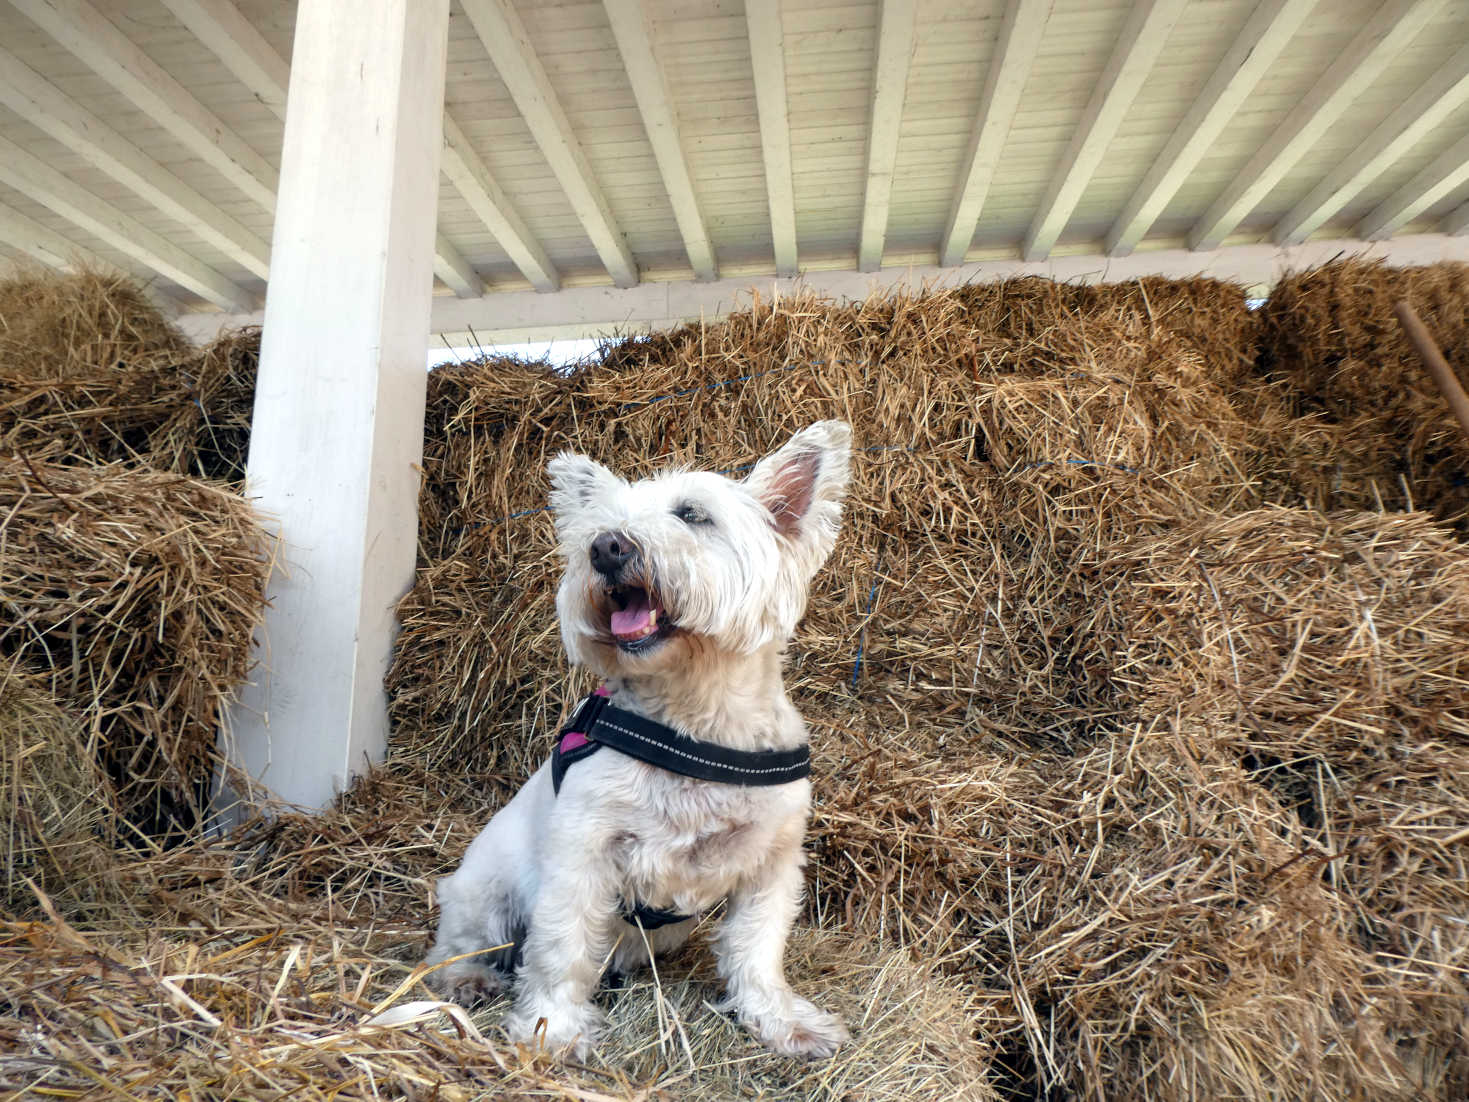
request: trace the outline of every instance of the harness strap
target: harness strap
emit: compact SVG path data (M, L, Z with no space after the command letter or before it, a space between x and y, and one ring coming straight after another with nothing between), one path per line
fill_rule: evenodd
M769 786L787 783L810 775L810 754L807 746L781 751L741 751L680 735L675 729L609 704L610 692L603 687L582 700L559 735L551 760L553 790L558 795L568 767L598 751L604 745L636 759L674 773L703 780L748 786ZM628 922L640 925L647 932L694 917L669 910L655 909L643 903L622 900L619 913Z
M790 750L745 751L686 737L670 727L610 704L608 691L601 688L581 701L569 722L560 734L552 760L553 788L558 792L567 768L604 745L643 762L683 776L715 782L748 786L770 786L788 783L810 775L810 748L804 745Z

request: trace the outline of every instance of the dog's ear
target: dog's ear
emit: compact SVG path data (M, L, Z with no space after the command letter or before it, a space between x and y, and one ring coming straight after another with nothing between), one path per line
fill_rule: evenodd
M746 481L746 487L768 509L777 531L791 540L817 548L822 558L830 551L840 525L841 505L849 478L851 429L844 421L823 421L800 431L778 450L760 461Z
M549 462L548 467L552 488L549 498L552 511L560 517L584 508L609 495L624 484L607 468L586 456L569 452L561 452Z

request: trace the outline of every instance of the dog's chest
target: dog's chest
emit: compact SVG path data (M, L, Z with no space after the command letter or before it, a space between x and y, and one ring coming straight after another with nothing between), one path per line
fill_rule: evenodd
M685 781L681 778L659 786L637 818L614 836L613 856L628 883L648 903L672 901L687 908L706 907L726 895L739 880L762 863L779 828L788 820L791 811L771 789L745 789L734 786Z

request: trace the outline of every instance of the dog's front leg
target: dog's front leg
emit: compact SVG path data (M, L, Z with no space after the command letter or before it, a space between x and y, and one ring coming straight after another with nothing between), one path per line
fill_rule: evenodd
M795 994L785 978L783 960L788 934L798 911L803 887L803 855L798 832L762 865L758 874L740 885L729 897L727 913L715 943L720 973L727 983L728 993L721 1009L734 1011L741 1023L769 1048L782 1054L827 1059L850 1036L840 1019Z
M539 1038L551 1052L570 1049L577 1059L585 1058L596 1042L603 1015L590 1002L611 949L616 918L615 887L606 855L591 846L578 849L574 843L555 851L566 856L545 869L529 925L520 972L520 991L504 1025L511 1040L534 1045Z

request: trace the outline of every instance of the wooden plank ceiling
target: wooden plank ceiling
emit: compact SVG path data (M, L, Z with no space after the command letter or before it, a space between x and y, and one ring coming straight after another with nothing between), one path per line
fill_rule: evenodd
M1469 0L455 0L452 13L436 269L442 294L470 298L502 292L896 267L1279 242L1469 231ZM0 255L58 265L97 258L141 275L189 311L250 312L264 296L295 5L285 0L0 0Z

